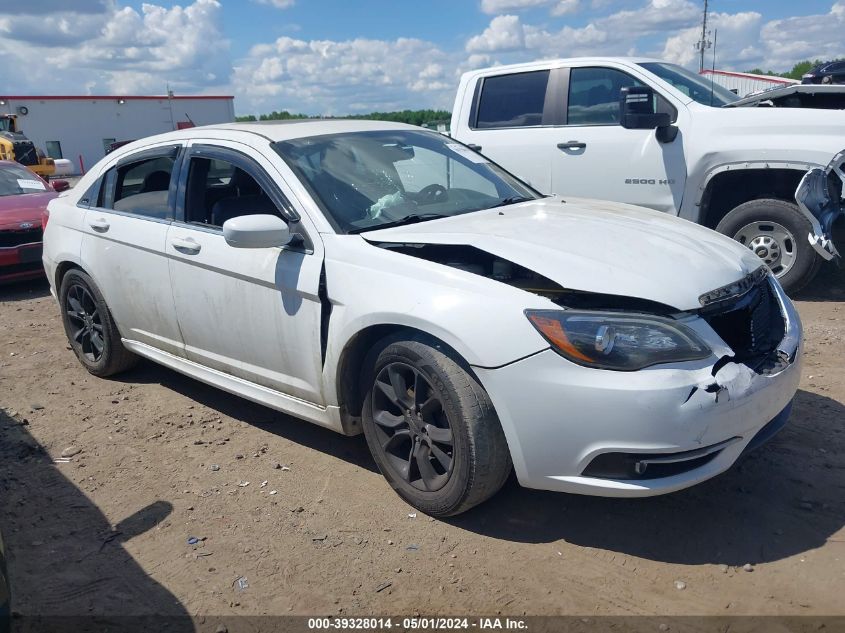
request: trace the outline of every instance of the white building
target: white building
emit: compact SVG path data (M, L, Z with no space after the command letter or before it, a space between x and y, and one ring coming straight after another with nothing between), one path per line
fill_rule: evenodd
M720 70L705 70L700 73L708 79L712 78L715 83L735 92L738 96L743 97L766 89L801 83L796 80L773 76Z
M50 157L68 159L73 163L75 173L82 173L104 156L106 147L116 142L133 140L179 128L234 121L233 96L0 96L0 113L17 114L19 128L41 149Z

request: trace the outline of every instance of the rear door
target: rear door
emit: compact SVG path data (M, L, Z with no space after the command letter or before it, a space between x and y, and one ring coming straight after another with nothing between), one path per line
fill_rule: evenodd
M187 359L312 403L322 404L321 312L320 287L323 255L322 244L306 216L296 222L290 194L270 160L250 146L235 142L218 140L203 142L194 141L189 150L179 188L179 216L170 229L166 245L178 321L185 341ZM242 215L267 213L282 216L303 239L287 247L247 249L229 246L222 235L224 221Z
M674 214L680 209L686 177L686 166L683 149L683 134L670 143L659 143L655 130L630 130L620 126L620 100L622 87L645 85L626 71L597 65L563 69L558 100L563 110L563 119L551 134L550 143L554 150L552 156L552 188L557 194L611 200L649 207ZM677 118L677 112L665 98L655 93L659 111L666 111Z
M81 254L82 260L100 289L124 338L140 342L176 355L184 355L170 283L169 267L165 254L165 240L175 209L176 177L183 150L183 145L170 143L126 156L105 172L89 195L84 222Z
M546 69L490 76L478 79L474 89L467 128L460 131L460 140L502 166L542 192L548 193L551 188L552 125L556 115L551 97L556 92L554 71Z

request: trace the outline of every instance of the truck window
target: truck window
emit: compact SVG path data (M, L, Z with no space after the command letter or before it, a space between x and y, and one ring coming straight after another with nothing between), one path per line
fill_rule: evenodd
M622 87L643 86L644 84L626 73L610 68L571 68L567 114L567 125L618 125L620 121L620 103ZM655 92L655 111L669 113L673 123L677 117L677 111L665 98Z
M620 92L623 87L642 86L643 84L624 72L609 68L571 68L567 116L568 125L618 125L620 121Z
M494 128L538 126L542 124L544 104L549 77L549 70L544 70L484 78L478 108L476 128Z

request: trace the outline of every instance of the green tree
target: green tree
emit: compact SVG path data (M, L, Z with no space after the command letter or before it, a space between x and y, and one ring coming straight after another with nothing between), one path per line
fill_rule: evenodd
M298 113L291 113L287 110L279 111L273 111L268 114L238 116L235 120L240 122L285 120L314 118L341 119L355 119L380 120L420 125L430 124L447 121L451 118L451 112L444 110L425 109L421 110L407 110L387 112L375 112L363 114L321 117Z
M784 77L797 80L801 80L802 76L808 72L814 67L822 63L821 59L813 61L805 60L794 65L790 71L781 75Z
M754 74L777 76L797 80L801 80L803 76L813 68L825 62L821 60L817 59L813 61L806 60L796 63L790 71L779 73L774 72L770 70L764 71L760 68L756 68L747 72ZM841 61L841 59L830 60L833 61Z

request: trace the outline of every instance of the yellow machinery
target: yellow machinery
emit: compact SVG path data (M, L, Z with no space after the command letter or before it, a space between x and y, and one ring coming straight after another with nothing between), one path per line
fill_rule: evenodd
M33 143L23 133L18 126L16 114L0 114L0 160L14 160L27 167L45 179L55 172L55 165L53 159L45 156L43 152L36 148Z

